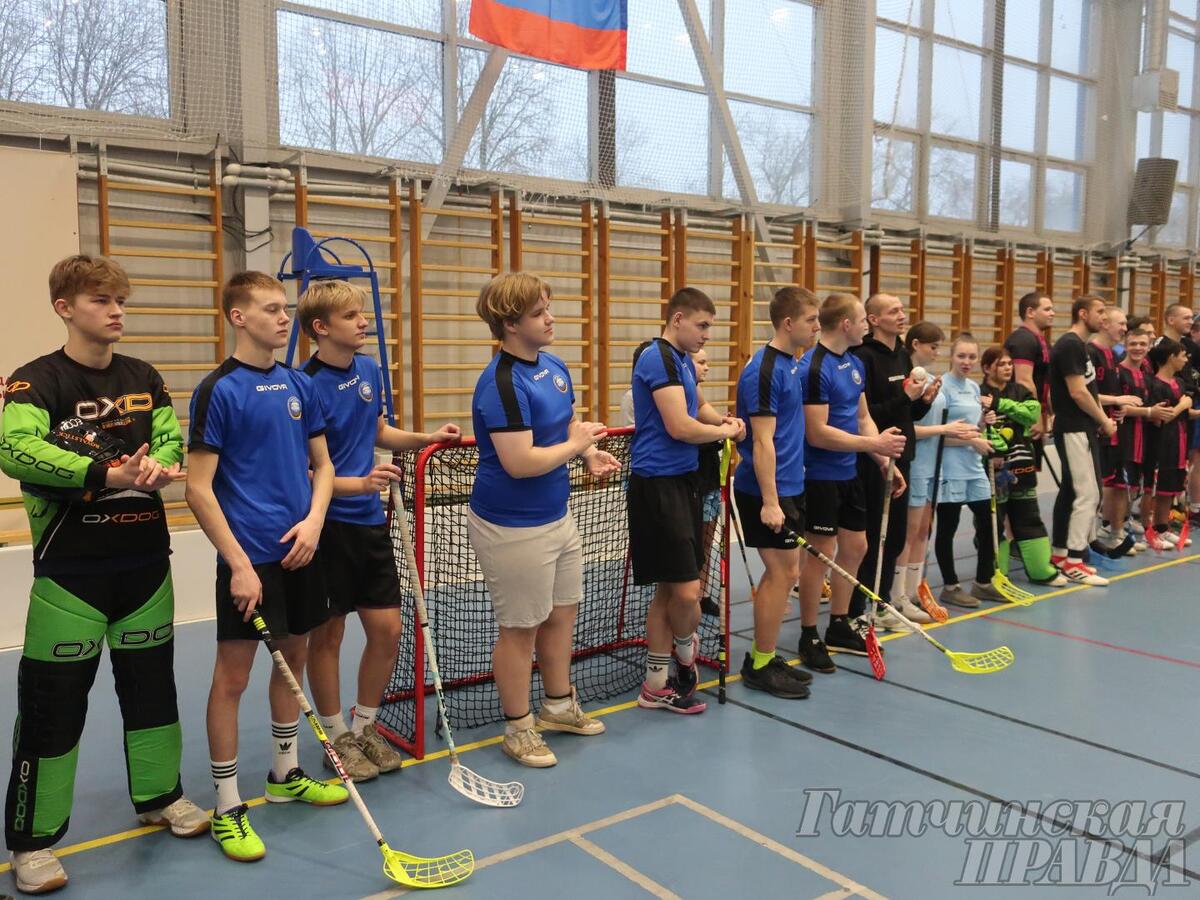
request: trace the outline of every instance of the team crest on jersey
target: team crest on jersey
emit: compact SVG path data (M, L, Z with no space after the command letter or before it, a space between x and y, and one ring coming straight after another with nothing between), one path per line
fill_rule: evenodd
M365 380L360 382L358 392L361 399L367 402L371 402L373 399L373 390L371 384Z
M287 407L289 414L293 419L298 420L301 418L302 412L302 405L300 399L293 395L288 398Z
M853 382L857 385L861 385L862 381L859 371L855 368L851 368L851 375Z
M567 393L568 387L566 380L561 374L555 374L553 378L553 385L562 393Z

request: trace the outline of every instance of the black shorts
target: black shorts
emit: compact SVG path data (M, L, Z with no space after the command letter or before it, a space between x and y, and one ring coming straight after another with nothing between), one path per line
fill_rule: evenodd
M1154 493L1158 496L1174 497L1184 492L1187 478L1186 469L1175 466L1160 466L1155 473L1154 482Z
M778 534L762 523L761 516L763 501L761 496L735 491L734 495L746 542L747 547L770 549L796 549L796 544L787 545L787 534L789 530L796 535L803 535L805 528L805 494L780 497L779 502L785 518L784 527Z
M1153 471L1146 473L1144 463L1130 460L1125 460L1118 471L1112 486L1120 488L1141 489L1147 482L1152 483L1153 477Z
M628 481L627 504L631 560L635 584L680 583L698 580L704 557L701 499L696 473L673 476L644 477L631 473Z
M294 570L285 570L278 561L253 566L262 584L262 597L258 609L275 639L305 634L329 619L329 609L319 552L306 567ZM216 582L216 606L217 640L259 640L259 633L251 622L243 621L243 613L237 609L230 591L232 571L225 563L218 562Z
M866 532L866 516L865 495L862 481L857 478L843 480L808 480L805 487L807 530L812 534L832 536L841 530Z
M320 537L320 553L331 615L344 616L360 608L393 608L402 605L402 595L389 531L385 524L367 525L327 520Z
M1101 484L1106 487L1114 487L1120 484L1123 467L1122 460L1122 448L1118 445L1107 443L1100 444L1099 451Z

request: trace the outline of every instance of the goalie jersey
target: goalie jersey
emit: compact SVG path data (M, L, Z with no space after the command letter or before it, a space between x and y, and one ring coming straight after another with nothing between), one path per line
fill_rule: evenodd
M116 353L106 369L93 369L76 362L61 349L20 367L6 385L0 444L0 469L20 482L34 546L34 575L88 574L102 561L106 572L136 568L167 557L170 544L161 496L134 490L101 492L105 482L105 464L54 444L51 432L67 420L79 420L100 430L130 456L144 443L149 445L149 455L166 467L183 460L182 434L169 395L158 372L149 363Z

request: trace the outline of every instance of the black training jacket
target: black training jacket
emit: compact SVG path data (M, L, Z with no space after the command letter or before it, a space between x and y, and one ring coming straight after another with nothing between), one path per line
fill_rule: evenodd
M902 383L912 369L911 360L901 341L897 340L895 350L890 349L871 336L867 336L861 345L852 349L863 363L866 370L865 392L870 414L881 432L893 426L899 428L907 439L901 459L910 462L915 456L915 434L913 422L927 414L931 406L920 399L911 402L903 390Z

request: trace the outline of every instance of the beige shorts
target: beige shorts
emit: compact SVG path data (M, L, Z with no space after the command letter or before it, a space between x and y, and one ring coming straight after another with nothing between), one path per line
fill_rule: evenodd
M541 526L525 527L502 526L484 520L468 509L467 516L467 532L489 590L497 624L510 628L529 628L538 626L549 617L554 606L578 605L582 596L582 546L573 516L568 512L561 520Z

